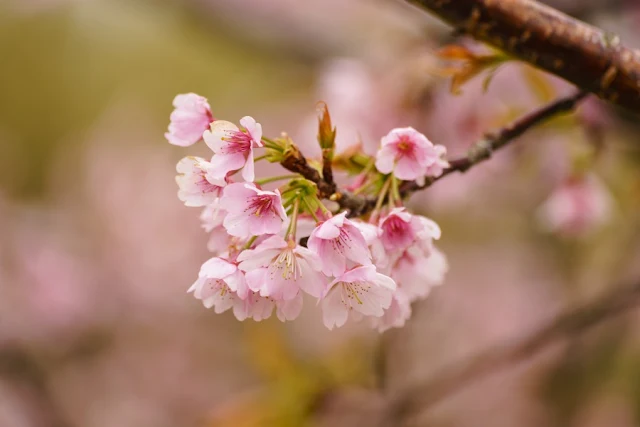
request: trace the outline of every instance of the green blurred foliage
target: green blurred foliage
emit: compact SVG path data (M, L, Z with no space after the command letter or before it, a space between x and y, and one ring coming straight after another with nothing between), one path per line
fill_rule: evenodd
M64 151L69 144L83 140L83 134L110 104L122 98L133 99L158 123L158 137L152 143L164 143L162 133L167 125L173 97L178 93L196 92L208 97L217 116L233 118L240 114L255 114L250 106L283 102L310 86L310 68L300 61L242 42L227 30L222 30L215 24L216 16L203 20L200 12L174 2L156 1L103 0L99 1L66 3L40 10L20 11L15 3L0 4L0 57L4 58L0 79L0 187L15 197L41 196L46 190L49 167L57 150Z

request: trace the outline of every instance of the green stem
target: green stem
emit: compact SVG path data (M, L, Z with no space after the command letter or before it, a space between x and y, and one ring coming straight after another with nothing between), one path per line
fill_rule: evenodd
M378 197L374 211L374 213L378 213L380 210L384 201L386 195L389 189L391 183L391 179L387 178L384 184Z
M328 218L331 218L333 214L327 209L321 201L317 201L319 202L317 203L323 213L324 216Z
M307 210L317 223L321 222L318 218L314 210L309 202L306 198L303 198L302 200ZM318 202L316 203L320 204L322 203Z
M301 176L298 174L290 174L286 175L276 176L255 180L256 185L261 185L272 182L289 179L299 178Z
M265 154L254 158L254 162L258 162L259 161L267 158L267 154Z
M396 202L400 202L401 200L401 196L399 190L399 186L398 179L394 176L396 175L392 175L392 182L391 187L393 196Z
M250 248L253 243L255 242L258 237L259 236L252 236L247 243L243 247L245 250Z
M299 207L300 199L296 198L294 202L293 209L291 216L291 220L285 235L285 241L292 237L295 241L297 226L297 218L299 211Z

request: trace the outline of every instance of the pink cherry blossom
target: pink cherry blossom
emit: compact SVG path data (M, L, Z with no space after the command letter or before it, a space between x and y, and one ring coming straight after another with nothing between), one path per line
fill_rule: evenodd
M321 301L324 325L330 330L334 327L342 327L350 316L360 317L367 316L380 317L384 315L384 310L390 307L394 291L396 290L396 284L393 279L377 272L373 265L357 267L344 273L331 282L327 288L326 294Z
M233 236L244 238L266 234L274 234L278 233L287 217L282 202L280 193L277 189L273 191L261 190L251 183L235 183L227 186L224 190L224 194L220 202L228 213L223 222L224 226L229 234Z
M245 250L238 255L239 268L246 272L247 285L252 290L263 296L279 300L289 301L297 297L301 289L313 296L320 297L326 281L320 272L320 261L317 255L308 249L301 246L292 241L285 241L281 236L275 235L265 240L254 249Z
M391 304L381 317L376 317L372 318L372 325L381 333L391 328L399 328L404 326L407 320L411 317L412 311L410 301L402 288L398 288L393 294L393 296Z
M249 318L253 319L255 321L261 321L270 317L273 311L275 304L273 299L260 296L258 293L249 290L246 298L240 300L236 300L233 307L233 311L235 316L239 321L243 321Z
M262 146L262 126L251 117L247 116L241 119L240 124L245 128L241 131L236 125L228 121L218 120L212 123L209 131L204 132L203 138L205 142L213 151L214 155L211 160L212 166L211 173L216 178L223 178L230 172L242 169L242 176L245 181L252 183L255 177L253 148Z
M347 268L347 261L362 265L371 265L371 254L365 239L360 230L350 220L346 218L346 212L342 212L317 226L312 232L308 240L308 247L320 257L323 272L329 276L338 276L344 273Z
M448 264L445 255L436 248L432 246L427 254L419 245L414 245L405 250L394 264L392 271L391 276L398 284L410 301L427 297L432 287L442 284L445 276L448 270Z
M396 177L402 180L418 180L424 178L428 167L437 162L440 157L439 151L435 149L434 145L423 134L410 127L405 128L395 128L382 138L381 143L381 147L376 156L375 167L382 173L387 174L393 172Z
M226 179L215 179L207 172L210 170L211 164L204 159L199 157L188 156L180 160L176 168L177 172L176 181L179 187L178 198L185 203L186 206L205 206L215 202L221 196L223 188L227 185Z
M165 137L171 144L186 147L194 144L202 138L203 134L209 127L210 123L214 121L209 104L205 98L193 93L176 95L173 104L175 108L170 117L170 124Z
M276 314L279 320L283 321L282 322L294 320L299 316L303 307L303 296L301 292L299 292L293 299L287 300L275 301L276 309Z
M427 167L425 174L427 176L434 177L438 177L443 174L444 170L450 166L449 162L446 160L446 156L447 150L445 146L439 144L434 146L434 148L438 156L434 162Z
M214 307L215 313L221 313L232 307L240 300L247 297L248 290L243 274L236 265L222 258L214 257L205 262L200 269L199 277L189 289L188 292L194 292L194 296L198 299L202 300L204 306L208 308Z
M386 274L386 270L389 264L389 257L380 238L381 231L379 227L373 224L356 219L351 222L360 230L371 253L373 264L376 265L377 270Z
M612 199L605 187L595 175L587 175L587 176L569 179L553 192L551 196L544 202L539 211L539 218L543 227L547 230L571 236L581 235L593 230L607 222L611 218L612 204Z
M228 249L232 242L233 237L229 235L223 225L224 219L227 213L220 205L219 203L213 203L204 208L200 216L201 224L202 228L210 235L207 246L208 250L214 253L220 253Z

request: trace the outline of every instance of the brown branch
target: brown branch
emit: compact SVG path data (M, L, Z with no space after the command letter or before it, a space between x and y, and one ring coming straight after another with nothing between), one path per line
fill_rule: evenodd
M418 407L423 410L462 390L467 386L501 370L503 368L524 361L553 342L564 337L578 334L595 325L637 306L640 302L640 283L621 289L614 289L596 300L561 314L531 334L514 342L493 348L466 362L453 364L448 368L443 369L431 379L416 383L391 398L387 413L389 425L398 425L401 418L410 413L412 409Z
M617 35L605 32L533 0L406 0L417 6L436 15L460 31L503 50L512 55L567 80L582 89L596 94L600 97L634 111L640 111L640 52L623 45Z
M580 101L587 96L587 92L578 92L572 95L554 101L516 120L493 134L489 134L472 146L466 156L449 161L450 167L444 170L443 174L435 178L427 179L423 185L419 185L415 182L406 182L402 188L402 195L405 197L416 191L427 187L446 176L454 172L464 172L479 163L490 158L493 152L513 142L528 130L558 115L572 111Z
M554 101L520 118L491 135L486 136L471 147L466 156L449 161L451 166L444 171L442 175L436 178L427 179L423 185L413 182L405 182L401 187L401 194L404 199L414 192L423 189L453 172L464 172L479 163L490 158L493 152L508 145L528 130L558 115L572 111L575 107L588 94L584 92L578 92L572 95ZM332 199L337 201L342 209L349 210L349 217L357 217L365 215L373 210L377 199L353 195L345 191L338 191L332 195ZM294 172L302 173L299 170L294 170Z

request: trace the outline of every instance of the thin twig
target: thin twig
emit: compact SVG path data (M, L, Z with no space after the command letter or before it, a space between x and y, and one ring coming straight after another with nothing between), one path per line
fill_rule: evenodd
M637 112L640 111L640 52L623 45L618 36L587 24L534 0L406 0L411 3L438 16L461 32L488 43L508 53L569 81L585 91L594 93L602 98Z
M572 95L554 101L537 110L522 117L502 128L496 133L487 135L482 139L474 144L464 157L449 161L450 167L444 170L443 174L435 178L427 179L423 185L419 185L415 182L406 183L402 189L404 197L416 191L428 187L437 181L454 172L464 172L479 163L490 158L493 152L506 146L513 142L528 130L558 115L572 111L580 101L586 97L589 93L580 91Z
M442 369L433 378L416 382L391 398L387 413L389 425L395 425L415 408L423 410L460 391L475 382L497 372L506 367L525 360L560 338L578 334L595 325L638 305L640 301L640 283L620 289L613 289L603 296L589 303L563 313L529 335L514 342L495 347L465 362L452 364L449 368Z

